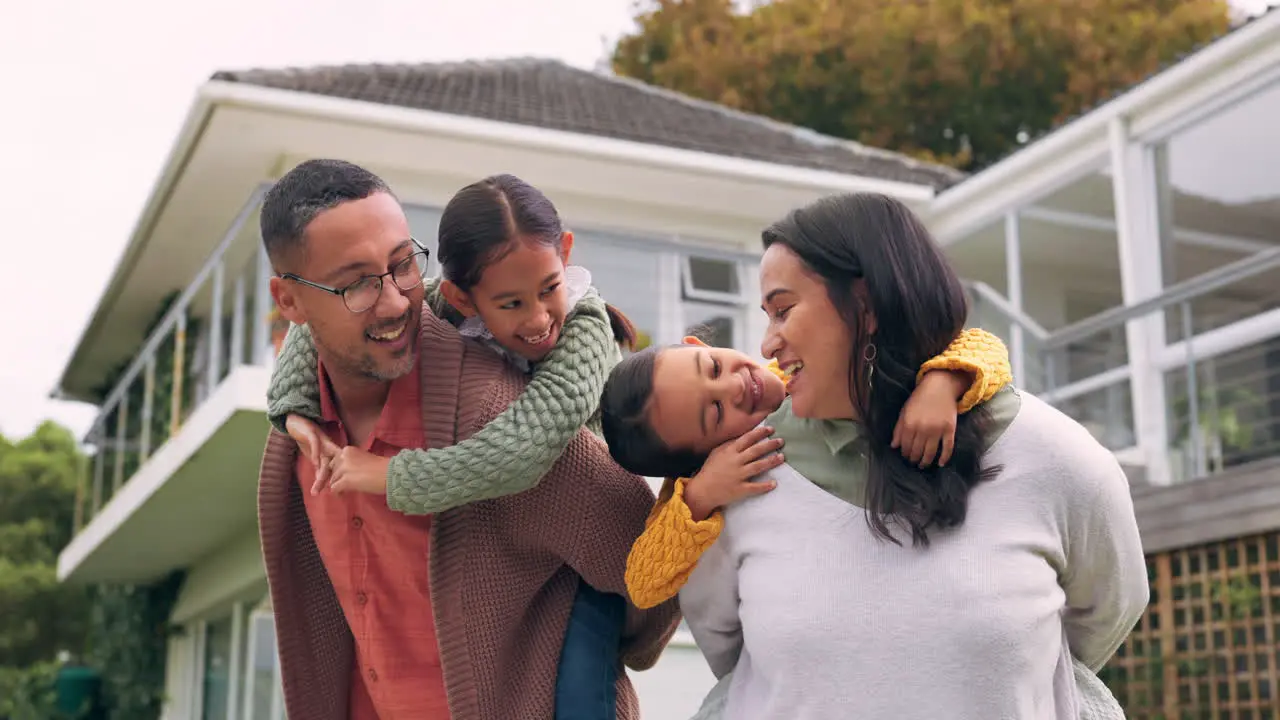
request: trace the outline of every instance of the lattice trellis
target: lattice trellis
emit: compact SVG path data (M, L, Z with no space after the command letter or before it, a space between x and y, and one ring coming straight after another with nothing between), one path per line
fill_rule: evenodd
M1280 534L1275 532L1153 554L1147 557L1151 586L1151 603L1145 615L1101 675L1123 705L1128 717L1137 720L1280 720Z

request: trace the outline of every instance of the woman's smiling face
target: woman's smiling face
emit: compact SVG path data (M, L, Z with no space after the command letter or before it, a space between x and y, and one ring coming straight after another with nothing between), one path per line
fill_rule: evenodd
M796 253L782 243L775 243L766 250L762 258L761 271L762 308L769 315L769 324L761 350L763 356L777 360L782 369L793 373L787 388L792 398L792 411L799 417L826 419L845 419L855 417L849 391L853 340L849 327L831 300L826 283L804 263ZM868 333L874 332L874 322L869 320Z

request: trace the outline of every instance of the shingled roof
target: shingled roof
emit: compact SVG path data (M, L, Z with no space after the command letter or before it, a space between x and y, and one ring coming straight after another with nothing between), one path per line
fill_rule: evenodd
M216 72L212 79L493 120L795 166L943 188L966 177L956 170L800 128L605 73L580 69L549 59L521 58L513 59L406 65L362 65Z

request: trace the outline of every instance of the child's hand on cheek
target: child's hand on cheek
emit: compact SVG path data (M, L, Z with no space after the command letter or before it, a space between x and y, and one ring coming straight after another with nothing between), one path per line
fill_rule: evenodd
M705 520L715 510L747 497L765 493L777 486L773 480L754 482L750 479L785 462L782 453L773 453L782 447L783 439L771 437L774 428L760 426L734 440L726 442L713 451L697 474L686 482L684 499L695 521Z
M968 389L971 379L966 373L954 371L933 371L925 374L904 406L894 432L891 447L899 449L904 458L922 468L932 465L936 459L939 466L945 465L952 456L958 413L957 400Z

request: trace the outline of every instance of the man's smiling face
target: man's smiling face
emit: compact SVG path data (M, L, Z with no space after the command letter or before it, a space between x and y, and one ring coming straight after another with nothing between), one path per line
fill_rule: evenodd
M401 291L389 276L383 278L381 294L371 308L359 313L352 312L341 297L304 284L276 279L273 283L282 312L294 322L308 324L322 358L330 371L377 381L390 381L407 373L414 365L424 292L421 284L409 291ZM276 268L325 286L342 289L365 276L384 274L419 249L411 239L409 225L399 202L389 193L379 192L362 199L347 201L318 214L307 226L302 248L291 256L290 268Z

